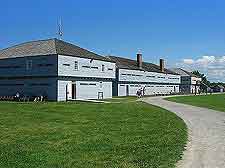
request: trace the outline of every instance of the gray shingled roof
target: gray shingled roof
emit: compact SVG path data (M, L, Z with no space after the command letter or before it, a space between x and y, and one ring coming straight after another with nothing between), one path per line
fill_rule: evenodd
M57 54L62 55L74 56L92 59L107 61L112 62L109 58L99 55L70 43L56 39L49 39L45 40L41 40L28 42L17 45L4 49L0 50L0 59L8 58L21 57L29 56L48 55L53 55Z
M162 73L160 69L160 66L159 66L155 64L144 62L143 62L141 70L140 68L139 68L136 60L133 60L125 58L114 56L109 56L109 57L112 61L116 62L116 66L119 68L123 69L140 70L151 72L155 72ZM171 74L178 75L178 74L174 72L167 69L166 68L164 73L169 74Z
M198 77L192 73L185 70L181 68L174 68L170 69L170 70L182 76L185 76Z

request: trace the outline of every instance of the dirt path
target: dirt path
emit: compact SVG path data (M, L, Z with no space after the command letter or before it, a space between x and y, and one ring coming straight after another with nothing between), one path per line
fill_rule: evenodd
M225 168L225 112L220 112L213 110L181 104L176 103L165 100L161 97L151 97L147 98L144 98L143 101L166 109L173 112L183 119L187 125L189 132L189 141L187 145L187 149L184 153L183 159L177 163L177 167L180 168Z

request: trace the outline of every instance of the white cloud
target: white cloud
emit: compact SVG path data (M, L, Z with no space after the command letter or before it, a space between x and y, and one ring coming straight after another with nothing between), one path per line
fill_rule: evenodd
M185 59L182 61L186 64L193 64L194 62L194 60L192 59Z
M195 60L190 58L183 59L183 63L186 64L195 64L206 65L211 64L217 62L216 57L214 56L203 56L200 58ZM222 57L217 61L224 62L225 62L225 56L223 57Z
M209 69L208 74L209 75L215 77L220 77L220 78L225 76L225 69Z
M202 58L197 59L195 62L199 64L201 64L205 66L206 66L211 63L214 63L216 60L215 56L202 56Z
M177 66L191 71L198 70L208 76L208 79L214 81L220 81L225 82L225 56L203 56L197 59L188 58L184 59L179 63L176 64Z
M220 63L225 63L225 56L222 56L219 60Z

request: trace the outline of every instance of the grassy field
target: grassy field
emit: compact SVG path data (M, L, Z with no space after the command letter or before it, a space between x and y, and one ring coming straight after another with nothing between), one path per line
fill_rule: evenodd
M119 104L102 104L77 102L63 103L18 103L0 102L0 168L43 168L96 168L94 167L114 168L118 167L125 168L139 168L143 167L158 168L172 168L180 158L187 139L187 131L186 126L183 121L174 114L163 109L145 104L141 102L126 102Z
M183 96L175 97L165 98L168 100L176 102L181 103L187 104L195 106L203 107L216 110L225 112L225 94L212 94L214 95L210 95L194 96Z

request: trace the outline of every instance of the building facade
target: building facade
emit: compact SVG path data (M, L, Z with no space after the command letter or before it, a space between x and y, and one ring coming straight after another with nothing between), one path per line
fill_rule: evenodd
M108 57L113 61L116 62L116 79L113 83L113 95L116 96L135 96L140 89L144 90L144 95L154 95L171 94L175 94L179 92L180 79L180 75L177 74L169 70L164 68L164 60L160 59L160 66L154 64L143 62L142 61L142 56L141 54L137 54L137 60L133 60L119 57L112 56Z
M180 92L184 94L199 94L201 91L201 87L200 89L202 79L201 78L197 76L192 73L180 68L175 68L170 70L172 71L180 75L181 75L181 79Z
M216 85L210 88L213 90L211 91L219 93L220 92L221 93L225 91L225 90L224 86L220 85Z
M116 72L115 63L109 59L72 44L56 39L34 41L21 44L8 48L0 50L0 96L14 96L17 92L23 95L32 97L39 96L45 96L50 100L59 101L89 99L95 99L112 98L112 81L115 80L115 74Z

